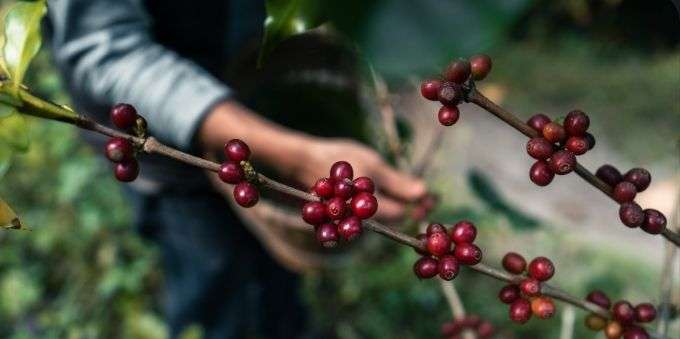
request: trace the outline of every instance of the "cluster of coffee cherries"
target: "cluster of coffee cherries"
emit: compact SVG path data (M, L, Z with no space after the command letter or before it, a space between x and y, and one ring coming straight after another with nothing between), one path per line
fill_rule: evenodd
M463 338L463 331L470 331L474 332L477 338L482 339L493 337L495 331L494 326L488 321L481 318L477 315L468 315L462 318L449 321L443 324L441 328L441 333L443 337L450 339L459 339Z
M302 217L305 222L314 226L317 240L325 247L332 247L336 246L340 238L350 242L362 233L362 220L372 217L378 209L378 201L374 195L375 185L371 178L365 177L358 177L353 180L353 168L347 161L338 161L331 166L329 177L319 179L312 188L311 192L323 200L319 202L306 202L302 208Z
M136 179L139 174L140 168L135 156L136 151L132 143L127 139L120 137L112 137L107 143L105 147L105 154L108 159L115 164L114 169L114 174L117 180L124 182L130 182ZM132 105L121 103L114 105L110 111L110 117L113 123L116 127L126 131L131 131L138 124L138 120L142 119L138 114L136 110Z
M481 54L470 57L468 60L462 59L454 60L446 67L442 73L443 79L430 79L426 80L421 83L421 95L425 98L432 101L438 101L443 105L438 112L438 119L441 124L445 126L450 126L456 123L459 118L460 112L457 106L465 99L465 89L462 85L470 79L479 81L484 79L490 72L492 65L490 57L486 55Z
M608 320L594 313L588 315L585 319L585 326L594 331L598 331L603 330L605 335L608 339L617 339L622 337L625 339L646 339L650 338L649 334L640 324L652 322L656 317L656 309L651 303L642 303L633 307L629 301L622 300L612 304L607 295L601 291L596 290L589 293L585 299L603 308L611 311L613 319Z
M427 279L439 275L441 279L449 281L455 278L458 274L460 265L476 265L482 260L482 252L480 248L473 243L476 237L477 233L476 227L469 221L461 221L452 226L448 231L444 225L437 223L429 224L425 233L421 234L417 237L421 242L426 251L416 249L416 252L423 256L414 263L413 270L417 277L421 279Z
M590 122L588 115L578 109L568 113L562 124L551 120L548 116L541 114L533 115L526 123L540 135L529 140L526 146L527 153L533 158L537 160L530 168L529 175L531 181L540 186L545 186L552 182L555 174L564 175L573 171L576 165L576 156L584 154L595 146L595 138L587 132Z
M524 257L517 253L509 252L502 258L502 265L504 269L510 273L517 275L524 274L526 270L527 276L518 284L510 284L503 287L498 294L500 301L510 305L509 310L509 316L512 321L520 324L524 324L531 318L532 314L541 319L547 319L553 316L555 312L555 305L551 298L541 294L541 284L551 278L554 274L555 269L553 264L547 257L535 257L528 265Z
M640 168L634 168L622 175L617 168L609 164L605 164L596 171L596 176L613 188L612 195L614 199L620 204L619 215L620 219L625 226L632 228L639 227L646 232L652 234L660 234L666 227L666 218L660 211L653 209L642 209L634 200L637 193L645 190L651 184L651 174L646 169Z
M247 208L254 206L259 200L259 192L256 186L246 180L246 175L243 167L249 160L251 153L249 146L240 139L233 139L224 145L225 160L221 165L217 175L223 182L234 185L233 195L237 203L241 206Z

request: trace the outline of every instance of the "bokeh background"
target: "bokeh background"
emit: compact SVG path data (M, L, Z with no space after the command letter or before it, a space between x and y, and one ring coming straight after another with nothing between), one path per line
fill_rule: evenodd
M363 9L357 34L364 57L388 83L391 103L401 120L408 122L411 158L433 157L427 180L443 200L432 218L445 223L468 217L480 227L479 241L488 263L497 264L504 253L513 249L528 256L549 255L557 265L555 283L579 297L598 287L615 299L659 302L664 240L619 225L616 205L574 175L557 178L548 188L537 188L527 178L531 162L524 150L525 138L473 105L463 105L460 122L447 130L441 147L434 153L422 154L432 135L441 127L436 122L437 105L419 98L418 85L423 76L435 75L452 58L484 51L494 59L494 70L481 87L483 92L524 119L540 111L557 118L578 107L589 114L598 143L595 149L579 159L591 170L608 161L623 170L637 166L649 168L653 175L652 187L638 196L643 206L654 206L670 216L677 213L680 175L680 18L671 1L599 0L546 1L534 0L455 2L427 1L376 1ZM131 212L99 151L85 145L71 126L31 119L31 151L18 157L0 186L0 193L32 228L32 232L0 231L0 338L164 338L167 333L157 295L162 286L158 250L136 234L130 225ZM452 317L436 281L417 281L410 269L417 254L371 235L350 252L347 264L306 274L304 290L314 328L337 338L438 338L440 325ZM567 306L560 304L555 318L516 326L507 319L507 307L495 299L502 283L465 269L455 282L467 310L491 320L503 338L558 338L563 327L571 328ZM26 82L38 93L60 103L69 102L45 48L34 63ZM585 312L575 310L574 338L598 337L581 326ZM185 338L201 338L199 326L186 331ZM670 333L680 339L680 321L676 320ZM680 264L672 270L679 291ZM677 217L670 217L671 225L677 224Z

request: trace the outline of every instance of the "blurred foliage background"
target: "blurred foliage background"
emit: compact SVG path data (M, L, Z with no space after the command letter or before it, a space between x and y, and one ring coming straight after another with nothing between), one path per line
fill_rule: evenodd
M450 1L426 0L416 3L409 1L375 1L363 9L355 33L367 58L393 87L416 91L405 79L435 73L452 57L482 51L492 55L496 66L489 80L508 88L507 104L513 107L567 107L575 102L599 109L597 119L604 122L596 134L612 142L620 156L641 163L654 163L677 173L677 148L680 126L680 22L671 1L646 2L615 0L532 1ZM70 126L30 119L31 149L18 158L0 185L0 194L14 207L33 231L0 231L0 336L8 338L164 338L167 333L156 295L163 284L157 249L137 236L130 225L131 216L120 187L112 178L107 163L79 139L78 131ZM435 281L417 282L410 269L416 255L410 250L368 236L361 251L354 251L351 265L307 275L304 288L315 329L340 338L438 338L440 324L452 317ZM595 288L606 290L612 298L626 298L634 302L658 299L659 269L633 255L591 246L538 220L532 229L514 219L512 210L493 208L488 195L480 194L480 189L443 186L431 183L447 194L452 190L469 195L456 204L444 202L433 218L446 223L467 217L479 224L481 245L489 262L497 262L503 252L513 248L528 256L550 253L558 264L557 282L576 296ZM507 308L496 300L500 282L466 271L455 280L468 311L490 319L505 338L558 338L563 311L549 321L532 321L523 327L514 325L507 320ZM33 64L26 82L39 94L63 104L69 100L44 50ZM574 338L594 337L579 324L584 313L578 310ZM200 329L188 330L186 338L200 338Z

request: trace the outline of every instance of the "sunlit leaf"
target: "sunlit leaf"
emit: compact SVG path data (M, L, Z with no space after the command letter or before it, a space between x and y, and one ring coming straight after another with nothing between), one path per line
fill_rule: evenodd
M23 152L27 150L29 145L28 128L25 118L22 114L15 113L0 119L0 142L9 145L12 149Z
M11 229L20 229L24 228L20 220L16 214L6 202L0 197L0 227Z
M9 10L4 20L4 44L2 50L2 54L9 77L17 88L22 81L29 64L40 48L42 41L40 30L41 21L47 10L45 1L18 1Z

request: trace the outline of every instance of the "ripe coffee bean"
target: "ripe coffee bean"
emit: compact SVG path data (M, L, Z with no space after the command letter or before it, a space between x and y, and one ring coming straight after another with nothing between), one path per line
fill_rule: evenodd
M337 197L333 197L326 202L326 212L328 216L332 220L337 220L341 219L346 216L347 209L347 205L344 198Z
M517 253L513 252L509 252L502 258L502 265L507 272L514 274L519 274L523 273L527 265L526 261L523 256Z
M554 315L555 311L555 306L551 298L542 296L536 298L531 301L531 305L532 311L534 315L541 319L549 319Z
M550 279L554 274L555 269L553 263L548 258L540 256L535 258L529 263L528 268L528 274L535 279L542 281L546 281Z
M609 321L606 326L604 331L605 335L608 339L619 339L621 336L623 332L623 328L619 322L615 321Z
M545 125L542 131L543 137L548 141L552 143L558 143L564 141L566 138L566 132L564 127L555 122L550 122Z
M596 172L596 176L603 181L609 185L613 187L622 181L623 177L619 171L613 165L606 164L598 168Z
M422 246L423 248L427 249L427 234L423 233L421 233L416 236L416 237ZM429 255L429 253L427 250L423 250L416 248L414 248L414 251L419 254L422 255Z
M546 186L552 181L554 177L554 173L546 161L540 160L532 165L530 169L529 174L530 180L534 183L539 186Z
M634 309L635 313L635 321L642 323L651 322L656 318L656 310L654 306L650 303L642 303L637 305Z
M564 175L572 172L576 165L576 159L575 154L567 150L561 150L554 153L548 161L550 168L554 173L560 175Z
M240 206L247 208L254 206L259 200L259 193L256 187L252 184L248 182L244 181L239 183L234 187L233 194L236 201Z
M439 275L441 279L449 281L454 279L458 275L459 269L459 264L457 260L454 256L450 255L445 255L440 257L439 261L438 266Z
M223 182L231 184L237 184L244 180L245 175L243 170L240 165L234 162L224 162L220 167L218 174L219 177Z
M625 325L630 324L634 321L635 317L635 312L633 307L628 301L623 300L615 303L612 308L612 314L615 320Z
M334 181L329 178L320 178L315 184L313 188L314 193L321 198L328 199L334 196Z
M134 157L134 152L132 144L127 140L123 138L118 137L114 137L109 140L106 145L105 150L106 157L112 162L117 163L132 160Z
M428 236L434 233L446 233L446 229L442 224L436 223L430 223L426 229L426 233Z
M605 309L609 309L611 305L611 301L610 300L606 295L605 293L599 290L594 290L587 295L586 299L591 302L598 305L603 308Z
M138 115L136 109L132 105L121 103L112 107L110 113L110 117L112 121L115 126L121 129L129 129L134 127L136 120Z
M438 121L444 126L450 126L454 124L458 121L460 113L458 108L455 106L442 106L438 113Z
M140 169L137 161L134 158L129 160L118 163L115 166L114 172L116 179L122 182L130 182L136 179L139 174Z
M482 54L478 54L480 55L475 55L469 58L471 69L472 78L479 81L484 79L489 74L492 67L492 63L491 59L488 55Z
M652 234L658 234L662 232L666 227L667 222L666 218L662 213L657 210L653 209L644 209L645 217L643 223L641 227L645 232Z
M477 233L476 228L472 222L465 220L456 223L450 231L450 237L454 243L458 244L461 243L471 243L475 240Z
M435 259L428 256L423 256L415 262L413 268L414 272L418 278L422 279L426 279L431 278L435 276L439 273L438 266L438 261Z
M483 339L489 338L493 336L495 330L492 324L488 321L482 321L477 327L477 334L478 338Z
M339 222L338 227L338 232L340 233L341 237L348 241L351 241L362 233L362 226L361 221L358 217L354 216L349 217L344 219Z
M596 143L596 140L594 136L590 133L586 132L584 135L585 138L588 143L588 150L589 150L593 149Z
M359 177L355 179L354 180L354 188L356 192L365 192L373 194L375 191L375 186L373 180L367 177L363 176L364 177Z
M511 303L509 310L509 316L511 320L517 323L522 324L526 323L530 319L532 314L531 305L529 301L525 299L521 298Z
M473 244L469 243L461 243L455 245L454 252L454 256L458 259L461 264L468 265L476 265L481 261L482 257L482 253L481 249L477 246Z
M442 256L445 254L449 253L451 246L451 240L446 232L435 232L428 235L427 242L427 248L429 253L435 256Z
M438 101L438 93L441 87L442 83L440 80L434 79L427 79L429 80L424 80L421 84L420 90L423 97L429 100L434 101Z
M319 202L308 202L303 205L302 210L302 217L305 222L312 225L319 225L329 220L327 212L326 207L323 203Z
M613 196L614 200L620 203L624 203L633 201L635 197L637 192L636 188L633 184L626 181L622 181L614 186L613 192Z
M570 136L567 140L565 145L566 149L570 151L576 155L581 155L586 153L590 148L587 140L585 136Z
M649 339L650 337L646 330L640 327L636 326L632 326L630 327L625 329L624 333L623 334L623 339Z
M331 223L324 223L316 227L315 231L317 240L321 243L324 247L331 248L336 246L339 240L339 234L336 225Z
M225 156L232 161L237 162L246 161L250 158L251 152L247 144L241 140L237 139L232 139L225 145L224 150Z
M620 219L625 226L632 228L638 227L642 225L645 218L645 214L642 209L636 202L630 202L621 204L619 210L619 215Z
M349 199L353 195L354 191L354 185L352 180L346 178L344 179L340 179L335 181L334 190L334 195L343 199Z
M568 113L564 121L564 128L567 134L571 136L580 136L584 135L589 126L590 122L589 117L583 112L579 110L575 110Z
M353 168L348 162L344 161L338 161L331 166L330 173L330 178L336 181L339 181L346 178L352 181L353 177Z
M470 76L471 72L471 64L466 60L460 59L452 62L447 66L443 72L444 78L452 82L460 84L464 83Z
M537 280L533 278L526 278L520 282L519 287L520 291L526 296L527 296L531 297L540 295L541 291L541 283Z
M499 291L498 297L500 301L506 304L510 304L514 302L516 300L520 298L520 291L518 286L514 284L510 284L505 286Z
M594 331L599 331L603 329L604 329L607 324L607 320L598 315L593 313L590 313L585 319L585 323L586 327Z
M376 212L378 208L378 202L376 198L372 194L365 192L360 192L353 197L350 203L351 209L355 216L361 219L367 219L373 216Z
M636 188L638 193L644 191L648 187L651 182L651 174L646 169L640 168L633 168L627 172L624 176L624 180L633 184Z
M440 102L445 106L454 107L458 105L462 100L464 96L463 89L461 85L454 83L450 82L446 82L442 84L442 85L438 93L438 97Z
M532 158L540 160L544 160L550 157L553 153L553 145L544 138L542 137L537 137L531 139L527 142L526 147L527 152Z
M551 119L547 116L543 114L539 113L532 116L527 122L528 125L542 136L542 133L544 126L551 122Z

